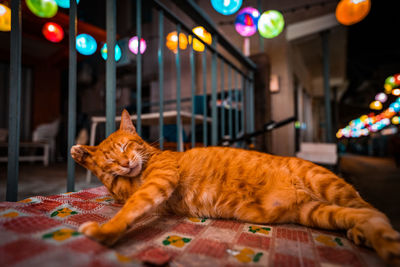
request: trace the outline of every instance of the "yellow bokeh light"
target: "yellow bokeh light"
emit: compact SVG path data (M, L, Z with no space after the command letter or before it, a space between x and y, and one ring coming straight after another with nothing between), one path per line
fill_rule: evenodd
M369 109L377 110L381 110L382 108L382 103L378 101L374 101L372 102L371 102L369 107L371 108Z
M10 8L3 4L0 4L0 31L6 31L4 32L11 31L11 12Z
M391 94L393 87L389 84L385 84L384 87L386 95L387 94Z
M168 34L166 38L166 45L168 49L172 51L176 54L177 52L178 42L177 33L178 32L174 31ZM179 36L179 46L180 50L184 50L187 48L188 42L186 35L184 33L180 33Z
M204 27L200 26L198 26L192 29L192 30L196 35L200 37L201 40L208 44L211 44L212 42L212 38L211 34L204 29ZM205 47L205 45L200 41L196 38L195 37L193 44L193 49L196 51L200 52L204 51ZM189 44L193 43L192 42L192 37L190 34L189 39Z
M394 116L391 121L392 121L392 124L398 125L400 123L400 119L399 116Z

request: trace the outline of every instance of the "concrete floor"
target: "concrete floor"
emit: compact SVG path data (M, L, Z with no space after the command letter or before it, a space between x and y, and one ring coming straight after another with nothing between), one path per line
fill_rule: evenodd
M400 168L396 168L394 161L388 158L377 158L354 155L346 155L341 157L340 166L341 176L354 185L364 199L388 215L395 229L400 230ZM20 167L19 190L19 200L35 195L48 195L62 193L66 191L66 185L67 169L66 164L58 163L45 167L40 164L21 163ZM96 177L92 177L92 182L88 185L85 180L85 171L81 166L76 166L76 190L99 186L102 185ZM6 175L7 172L5 164L0 164L0 201L5 201Z
M64 163L59 163L51 164L47 167L45 167L40 163L21 163L20 165L19 188L18 200L37 195L41 195L43 196L57 194L66 192L67 170L67 165ZM93 175L90 184L86 183L86 171L80 166L76 164L75 179L75 189L76 191L88 188L100 186L103 184L95 177ZM0 164L0 201L5 201L6 185L7 169L5 164Z

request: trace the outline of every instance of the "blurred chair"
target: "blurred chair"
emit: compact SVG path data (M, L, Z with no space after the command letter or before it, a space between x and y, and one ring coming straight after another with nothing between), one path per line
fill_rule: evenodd
M300 145L300 151L296 153L296 157L304 159L318 164L325 165L332 167L333 169L337 169L338 160L337 145L333 143L317 143L302 142Z
M41 124L37 126L33 133L32 140L34 142L45 142L49 144L49 147L50 161L53 162L55 161L56 139L59 129L60 120L59 118L50 123Z

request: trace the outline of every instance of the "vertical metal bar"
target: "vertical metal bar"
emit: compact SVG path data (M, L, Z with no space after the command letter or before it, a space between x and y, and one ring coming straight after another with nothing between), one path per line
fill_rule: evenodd
M220 95L221 99L221 133L222 139L225 135L225 107L224 103L225 99L224 78L224 62L222 58L221 59L220 61L221 65L220 75L221 83L221 91Z
M212 137L211 144L216 147L218 140L218 128L217 103L217 54L214 50L212 53L211 66L211 104L212 110L211 108L212 118ZM218 41L216 36L215 34L212 38L212 46L216 51L216 46Z
M259 36L259 51L262 52L264 51L264 39L260 34ZM261 15L263 11L262 6L262 0L257 0L257 8L260 13L260 15Z
M233 134L233 105L232 86L232 68L229 64L228 67L228 97L229 101L228 120L228 129L229 135L231 139L234 137Z
M163 10L159 10L159 38L158 55L159 77L159 114L160 112L159 119L159 134L160 140L159 138L160 149L163 150L164 138L164 131L163 126L164 128L163 114L164 104L163 106L164 96L163 88L164 82L164 70L163 66L164 48L164 15Z
M192 100L191 129L191 140L192 148L195 147L196 139L195 134L196 136L196 132L195 125L196 127L195 116L196 107L195 98L195 59L193 45L194 41L190 46L190 55L191 75L191 94ZM192 34L192 38L193 40L193 36Z
M235 137L238 137L239 129L239 101L238 96L239 92L238 87L238 82L237 78L238 74L235 70L234 75L234 82L235 86L234 90L235 100ZM243 113L243 110L242 111Z
M246 80L244 75L242 75L242 90L239 91L240 96L241 108L241 132L244 134L248 132L249 132L249 125L247 129L246 130L245 124L246 118L245 120L245 115L248 116L250 115L244 112L250 108L250 106L248 102L248 98L246 97L245 96L247 89L247 85ZM242 143L243 146L246 143ZM247 124L249 124L248 121Z
M203 117L204 115L203 122L203 142L204 146L207 146L208 145L207 126L207 76L207 72L206 65L207 57L206 50L207 52L207 47L205 47L203 52L202 59L202 66L203 86Z
M116 0L106 0L106 19L107 41L107 49L106 72L106 136L108 136L115 131L116 102L116 66L115 57L116 35Z
M69 21L69 75L68 108L68 156L67 165L68 163L67 172L67 191L69 192L74 191L75 183L75 163L70 154L70 148L74 145L75 141L76 125L76 108L77 94L76 90L77 72L76 40L77 24L77 5L76 0L70 0Z
M332 125L331 106L330 97L331 99L330 82L330 71L329 48L329 31L325 31L321 33L322 37L323 60L323 67L324 89L325 111L325 120L326 125L325 129L326 133L326 142L330 143L333 142L332 133Z
M254 132L255 130L255 112L254 107L255 109L254 89L254 72L252 71L250 71L250 78L249 82L250 98L250 109L251 113L250 118L250 126L251 124L250 132ZM252 143L254 144L255 140L254 136L252 139Z
M141 14L142 16L141 9L141 0L136 0L136 28L138 40L138 52L136 58L137 68L136 79L137 77L136 90L136 101L137 99L136 105L137 109L136 114L137 112L136 130L139 135L141 135L142 130L141 119L141 115L142 109L141 105L142 99L141 100L142 92L142 60L141 62L142 56L140 52L141 29L141 21L142 23Z
M177 113L177 118L176 122L177 126L177 135L178 151L183 151L182 142L183 137L182 134L181 112L181 78L180 57L180 46L179 37L181 30L181 25L177 23L177 33L178 39L177 43L176 64L177 80L176 97L177 101L176 105Z
M9 129L8 152L8 168L6 200L9 201L17 201L18 195L19 160L19 148L20 126L21 86L21 35L22 31L21 12L21 0L13 0L11 3L11 29L10 52L10 81L9 104Z

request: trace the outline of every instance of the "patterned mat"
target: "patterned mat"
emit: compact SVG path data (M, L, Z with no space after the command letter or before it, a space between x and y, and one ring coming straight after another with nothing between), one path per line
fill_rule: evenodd
M109 266L141 266L145 263L169 266L317 266L325 267L340 266L385 266L372 250L358 247L344 237L342 233L322 231L295 225L259 225L228 220L218 220L203 218L188 218L172 216L162 217L155 215L149 216L139 222L112 248L105 247L85 237L76 231L78 226L87 221L95 221L103 223L110 219L121 207L115 203L104 187L99 187L87 190L45 197L39 196L29 198L16 203L0 202L0 266L94 266L98 267Z

